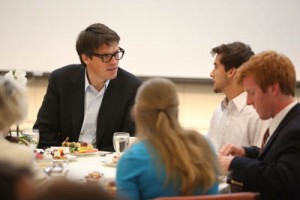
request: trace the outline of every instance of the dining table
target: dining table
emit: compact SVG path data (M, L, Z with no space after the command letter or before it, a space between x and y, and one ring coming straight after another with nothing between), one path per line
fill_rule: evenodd
M63 169L62 171L51 173L50 177L65 177L70 180L83 182L87 182L87 177L92 173L98 173L102 175L102 177L99 182L104 184L115 181L116 175L116 164L113 160L113 157L118 154L116 152L98 151L95 152L88 153L86 154L74 155L65 160L66 161L62 163ZM46 172L48 168L53 168L54 164L53 159L45 158L37 159L37 162L42 169ZM219 186L219 193L230 193L230 189L228 184L224 181L220 181Z
M116 176L116 163L113 162L113 158L116 154L115 152L98 151L94 152L91 152L83 154L67 154L66 159L60 160L55 160L50 156L45 156L42 158L35 158L40 167L51 177L65 177L71 180L83 182L87 181L87 178L90 174L95 173L101 174L102 178L100 179L107 181L114 181ZM56 166L60 166L60 170L55 170Z

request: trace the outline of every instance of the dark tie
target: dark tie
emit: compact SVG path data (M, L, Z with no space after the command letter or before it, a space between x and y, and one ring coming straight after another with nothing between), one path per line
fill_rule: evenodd
M262 144L261 143L260 154L262 152L264 148L266 143L269 136L269 128L268 128L265 133L263 137Z

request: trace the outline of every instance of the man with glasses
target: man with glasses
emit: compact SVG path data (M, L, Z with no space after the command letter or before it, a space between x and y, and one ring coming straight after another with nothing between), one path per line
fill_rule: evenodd
M50 76L47 91L37 117L34 127L39 129L40 133L40 137L39 148L60 145L67 138L71 141L80 141L88 143L101 150L113 151L113 145L112 143L113 133L118 131L129 132L132 136L135 131L135 126L130 114L131 107L134 103L135 94L137 89L141 83L137 77L122 69L118 66L119 60L123 58L125 50L119 47L120 38L117 33L106 26L99 23L91 25L80 33L77 39L76 49L82 64L75 64L66 66L52 72Z

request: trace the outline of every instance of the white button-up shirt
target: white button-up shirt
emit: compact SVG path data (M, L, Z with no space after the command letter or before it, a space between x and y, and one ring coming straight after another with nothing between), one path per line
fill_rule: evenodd
M98 116L100 105L101 107L103 97L107 87L108 87L109 81L109 80L105 83L104 87L98 92L92 85L90 85L86 73L85 80L85 97L84 118L79 138L79 141L87 142L88 144L92 144L95 146L96 139L97 123Z
M258 115L254 108L250 105L246 105L246 101L247 95L245 91L238 96L232 100L227 103L226 98L222 101L220 106L215 110L211 119L210 126L207 135L211 141L217 152L226 144L233 144L241 146L250 146L254 145L260 147L264 133L269 126L271 120L261 120Z

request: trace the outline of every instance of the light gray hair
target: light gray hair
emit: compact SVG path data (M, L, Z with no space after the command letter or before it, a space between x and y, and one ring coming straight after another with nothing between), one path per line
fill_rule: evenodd
M4 131L14 124L18 124L23 120L24 120L27 114L28 108L27 99L25 93L25 87L23 87L14 81L3 77L4 76L0 76L0 132Z

